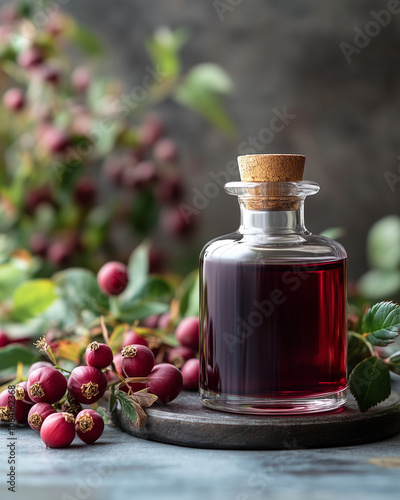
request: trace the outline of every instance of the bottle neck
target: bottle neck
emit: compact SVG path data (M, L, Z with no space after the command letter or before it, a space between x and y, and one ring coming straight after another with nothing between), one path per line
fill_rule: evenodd
M239 232L247 236L256 235L270 237L275 237L291 235L295 235L310 234L305 227L304 214L304 199L299 199L296 210L254 210L247 208L244 201L239 199L241 214L241 223Z

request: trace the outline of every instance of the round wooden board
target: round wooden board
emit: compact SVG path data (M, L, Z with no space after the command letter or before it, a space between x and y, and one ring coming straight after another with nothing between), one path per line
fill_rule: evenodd
M400 395L394 391L389 399L365 413L360 413L352 395L346 406L333 412L307 415L283 416L256 416L235 414L216 411L206 408L200 403L197 393L183 392L176 400L166 405L155 405L147 410L148 421L145 427L138 429L124 415L118 406L113 417L122 430L137 437L170 444L200 448L248 450L253 449L265 450L272 449L295 449L352 445L382 440L400 432Z

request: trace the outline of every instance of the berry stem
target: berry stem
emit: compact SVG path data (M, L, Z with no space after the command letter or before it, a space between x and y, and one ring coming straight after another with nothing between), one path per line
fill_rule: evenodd
M110 307L110 311L113 317L118 318L120 314L120 307L119 300L118 296L111 296L109 297Z

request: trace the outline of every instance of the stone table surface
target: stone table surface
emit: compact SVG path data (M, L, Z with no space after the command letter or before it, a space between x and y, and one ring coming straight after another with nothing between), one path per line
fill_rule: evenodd
M107 427L100 442L92 446L84 445L77 438L69 449L46 449L37 433L26 428L18 428L16 434L16 475L17 493L7 491L7 474L9 470L7 446L8 430L1 426L0 431L0 499L54 500L123 499L157 500L181 498L185 500L197 499L216 500L298 499L317 500L345 499L358 500L382 500L399 498L400 458L400 435L381 442L349 447L303 450L267 451L239 451L195 449L147 441L126 434L114 427ZM393 459L386 464L385 458Z

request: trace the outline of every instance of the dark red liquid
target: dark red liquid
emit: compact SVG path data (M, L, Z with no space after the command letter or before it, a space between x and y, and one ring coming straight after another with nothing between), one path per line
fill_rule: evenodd
M347 350L346 317L346 260L325 263L299 264L276 264L228 262L207 260L202 263L202 283L201 304L202 330L200 356L201 362L201 388L222 394L263 398L292 398L309 396L338 391L346 387L346 354Z

